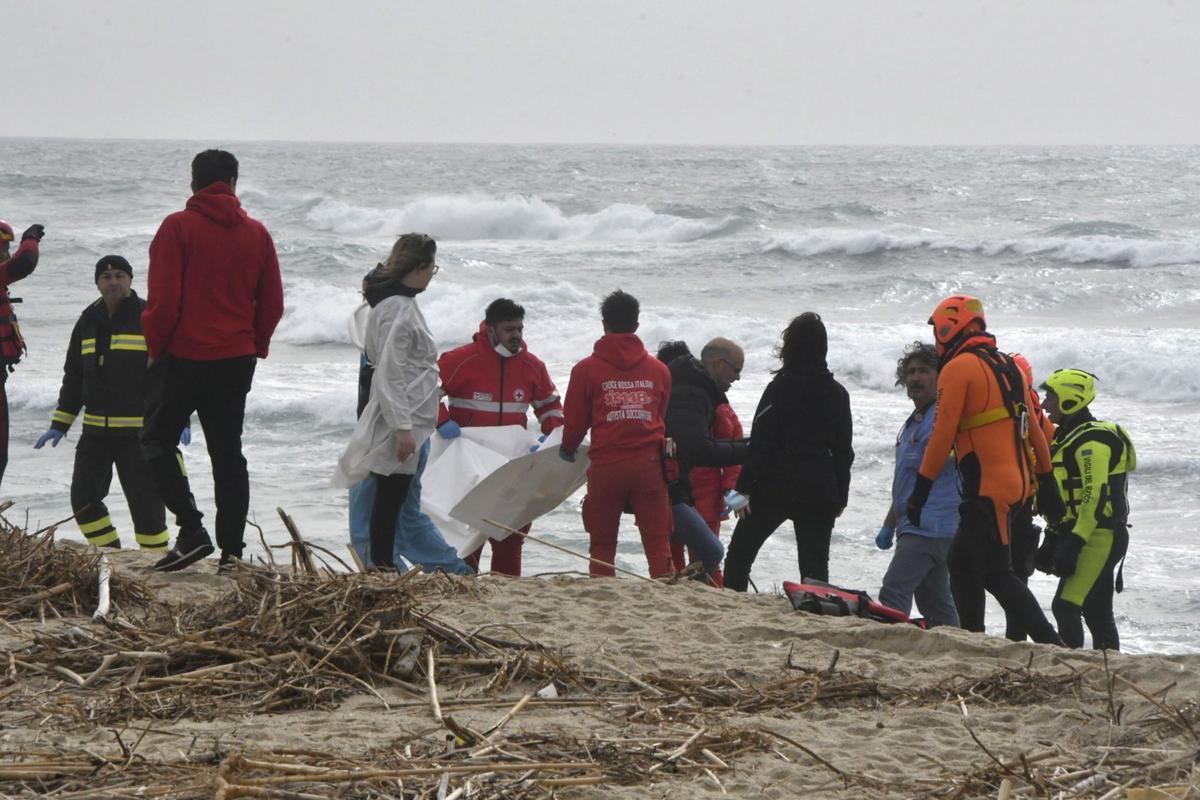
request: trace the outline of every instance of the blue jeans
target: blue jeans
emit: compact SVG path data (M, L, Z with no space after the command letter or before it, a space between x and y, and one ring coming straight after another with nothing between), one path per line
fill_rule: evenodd
M683 503L672 505L674 528L672 538L685 544L703 564L707 575L711 575L719 568L724 557L724 547L717 536L711 530L694 506Z
M421 485L420 480L428 459L430 443L427 439L420 449L418 468L410 484L406 499L397 516L394 557L397 568L406 569L409 562L420 565L427 572L441 571L458 574L474 574L470 568L445 541L434 523L420 508ZM351 543L365 565L370 567L370 518L377 487L374 477L369 477L349 489L349 522Z
M909 614L914 596L918 609L930 627L941 625L959 627L959 619L951 591L947 562L952 538L936 538L904 533L897 538L893 559L884 577L879 596L879 603Z

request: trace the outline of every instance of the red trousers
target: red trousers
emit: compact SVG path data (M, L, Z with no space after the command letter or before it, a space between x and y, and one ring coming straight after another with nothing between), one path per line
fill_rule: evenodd
M521 557L524 538L516 534L510 534L504 540L488 539L492 552L490 572L517 577L521 577ZM464 561L476 572L480 572L480 563L484 547L482 544L477 550L465 557ZM530 530L530 526L526 525L521 531L527 534Z
M587 493L583 507L583 521L590 538L590 557L610 564L614 563L621 515L627 503L633 510L645 551L651 578L672 575L669 540L673 525L672 516L659 453L656 449L613 464L592 464L588 471ZM615 570L592 562L589 573L594 576L615 576Z

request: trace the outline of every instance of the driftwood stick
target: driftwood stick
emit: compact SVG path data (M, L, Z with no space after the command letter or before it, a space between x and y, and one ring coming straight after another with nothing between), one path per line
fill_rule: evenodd
M65 593L73 588L73 584L67 582L63 582L45 590L30 595L23 599L18 605L22 607L35 605L40 602L55 596Z
M110 611L111 600L110 595L110 582L113 571L109 562L106 557L102 555L99 560L98 581L98 606L93 615L93 619L98 621L107 618Z
M230 671L243 666L258 666L290 659L298 657L298 653L291 651L268 656L224 664L213 665L169 676L162 676L149 678L139 684L140 688L150 688L180 683L187 683L202 679L206 676L215 673Z
M472 775L490 772L528 772L542 770L595 770L597 765L590 762L568 761L570 762L551 761L547 762L491 763L475 765L452 765L444 764L432 766L398 769L346 770L330 770L322 774L284 775L245 779L239 783L245 786L266 786L309 781L318 781L324 783L347 783L372 779L394 779L412 777L450 775ZM85 772L93 772L94 766L89 764Z
M292 519L282 508L278 506L277 511L295 546L295 551L298 556L300 564L306 574L315 574L316 570L311 554L296 525Z
M358 572L362 573L367 571L366 567L352 543L347 543L347 547Z
M638 579L658 585L659 582L636 573L617 566L549 542L487 518L482 521L508 532L513 535L518 535L526 540L535 542L598 565L614 569L616 572L628 575Z
M437 686L435 676L435 666L432 648L427 649L427 668L426 668L429 691L429 698L432 712L435 719L439 722L444 722L443 714L438 699Z
M534 696L531 694L525 694L518 701L503 717L487 730L484 733L488 740L492 739L499 730L517 715Z

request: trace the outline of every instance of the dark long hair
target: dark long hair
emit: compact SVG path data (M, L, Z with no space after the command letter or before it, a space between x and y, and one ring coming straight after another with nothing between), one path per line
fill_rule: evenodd
M810 373L827 371L826 359L827 351L827 333L820 315L815 312L804 312L793 319L782 333L782 340L774 353L781 360L781 366L772 372L785 371Z

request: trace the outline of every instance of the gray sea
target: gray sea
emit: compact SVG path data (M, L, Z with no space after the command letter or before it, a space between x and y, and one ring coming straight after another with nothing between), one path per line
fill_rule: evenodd
M242 203L275 235L285 279L287 310L249 400L245 439L252 480L251 513L274 543L286 538L274 509L283 507L313 541L344 554L346 498L327 483L353 426L357 357L346 328L363 273L386 255L395 234L419 229L439 239L442 270L421 302L443 348L467 342L491 299L507 295L527 307L527 339L564 391L569 370L600 334L597 301L618 286L641 298L644 341L684 338L697 348L712 335L730 336L747 348L746 370L729 395L746 422L769 375L779 331L799 311L818 310L830 328L830 367L851 392L857 453L849 506L835 529L830 577L843 585L876 591L891 556L872 542L888 504L894 438L911 405L893 382L895 361L906 342L929 336L925 321L938 298L959 291L981 297L1002 348L1027 354L1039 379L1056 367L1080 367L1100 376L1096 414L1126 425L1138 446L1139 470L1131 477L1131 546L1116 612L1128 651L1200 652L1200 340L1200 148L806 148L418 145L169 142L0 139L0 214L19 230L35 221L47 226L37 273L13 288L30 353L10 379L11 459L1 494L17 502L8 517L37 526L67 516L74 433L56 449L31 449L54 410L69 329L94 296L93 265L102 254L122 253L135 265L134 289L144 289L148 244L162 218L187 200L190 156L203 147L226 146L240 158ZM763 592L797 576L794 539L784 528L763 549L752 577ZM534 534L582 552L587 549L576 496L534 525ZM213 509L209 464L200 431L185 454L200 505ZM586 569L586 563L531 543L525 555L526 573ZM621 531L620 565L645 572L639 541L631 525ZM114 484L113 517L132 545L128 514ZM1048 610L1054 580L1039 575L1031 583ZM1002 614L992 603L988 628L1002 634Z

